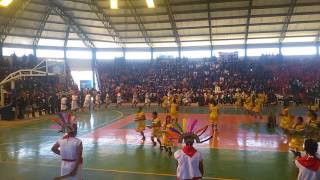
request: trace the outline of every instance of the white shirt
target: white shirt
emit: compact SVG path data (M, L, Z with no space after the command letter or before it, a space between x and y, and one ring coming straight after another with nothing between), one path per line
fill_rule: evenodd
M85 97L85 101L91 101L91 97L90 94L87 94Z
M78 96L76 95L72 95L72 101L78 101Z
M80 145L83 142L79 139L74 137L69 137L64 139L62 138L57 141L57 142L60 146L60 153L61 159L76 160L77 156L77 149Z
M320 180L320 169L317 171L313 171L309 169L308 169L300 164L296 159L295 162L296 165L299 170L299 172L297 180Z
M199 168L199 164L203 159L201 153L197 151L192 157L189 156L184 153L183 150L179 150L174 153L175 160L176 159L178 162L177 173L177 177L182 180L185 179L191 179L195 177L202 177L202 175Z

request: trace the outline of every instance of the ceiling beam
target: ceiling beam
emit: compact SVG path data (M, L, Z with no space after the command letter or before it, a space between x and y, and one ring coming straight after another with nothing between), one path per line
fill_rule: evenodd
M86 1L91 3L88 3L88 4L91 10L93 11L104 26L104 27L108 32L111 36L115 43L121 47L125 47L125 44L120 37L119 33L116 31L112 23L110 18L98 4L93 0L86 0Z
M95 46L91 39L88 36L85 32L76 22L70 14L66 13L66 12L63 6L59 3L54 0L48 0L49 4L53 7L53 11L59 15L66 23L71 25L71 29L72 28L74 32L76 32L79 37L83 42L85 46L91 48L95 48Z
M37 31L36 35L33 40L33 43L32 43L34 47L37 47L43 31L44 31L45 26L48 19L51 14L53 9L52 8L51 6L47 6L46 10L48 11L42 16L38 29L37 27Z
M245 46L245 57L247 57L247 44L249 33L250 21L252 8L253 2L253 0L250 0L249 3L248 15L246 21L246 25L245 40L244 44Z
M288 15L288 13L276 13L274 14L259 14L251 15L251 18L258 18L271 17L275 17L284 16L284 17ZM246 15L241 15L239 16L229 16L211 17L211 20L219 20L238 19L245 19L249 17ZM204 18L190 18L180 19L176 19L175 22L187 22L202 21L206 21L209 19L206 17ZM297 16L304 15L320 15L320 11L315 11L311 12L295 12L291 15L299 15ZM96 21L99 22L100 20L96 18L87 17L83 17L73 16L73 19L80 20ZM157 20L155 21L144 21L144 24L167 23L170 21L166 20ZM135 20L130 22L113 22L113 25L119 25L132 24L136 24ZM25 11L31 12L33 13L36 11L32 9L26 9ZM110 17L128 17L126 16L119 16L107 15ZM41 12L37 12L42 14L45 11L39 11ZM164 15L168 15L166 12ZM142 16L141 14L138 15ZM283 24L283 23L284 22L280 23ZM208 10L204 11L205 12Z
M131 1L132 0L128 0L126 1L130 8L130 11L132 15L133 15L139 27L140 32L141 32L146 44L151 48L153 47L151 39L149 37L145 27L140 16L138 14L134 5Z
M171 26L175 40L178 47L181 48L180 36L179 36L176 25L176 22L174 18L174 13L173 15L169 0L163 0L166 6L166 8L168 15Z
M213 56L213 51L212 53L213 49L212 34L212 28L211 17L211 13L210 0L207 0L207 4L208 16L208 25L209 25L208 27L209 29L210 43L211 57Z
M292 17L294 13L295 5L296 7L297 0L291 0L290 8L289 6L287 17L286 15L285 19L282 29L279 41L280 47L281 45L284 40L285 39L288 28L289 25Z
M17 9L11 17L9 17L8 21L3 25L1 25L0 30L0 36L1 34L0 40L0 44L3 44L5 40L10 32L11 29L16 22L17 18L22 15L28 5L31 1L32 0L24 0L20 1L18 9Z
M64 47L66 48L68 43L70 31L70 25L67 26L65 37L64 40Z
M217 25L213 25L210 27L214 28L234 27L239 27L246 26L246 23L241 23L243 24L237 24ZM288 24L296 24L315 23L320 23L320 20L308 20L306 21L292 21ZM270 23L251 23L250 26L273 25L279 25L284 23L282 22L272 22ZM208 29L209 27L210 26L195 26L193 27L177 27L177 30L190 29ZM146 29L146 31L155 31L168 30L172 30L171 27L169 28L160 28ZM78 23L80 26L96 28L104 28L104 26L90 25ZM18 25L14 25L13 27L18 28L30 29L37 30L37 28ZM117 32L130 32L139 31L139 29L127 29L123 30L117 30ZM38 20L30 18L24 17L22 18L18 18L18 19L26 21L30 21L37 22ZM45 29L45 31L60 32L65 32L65 30ZM47 21L47 23L56 24L65 24L65 22L49 21ZM93 33L87 32L87 34L91 34ZM103 35L105 34L100 34Z
M252 9L262 9L281 8L286 8L291 5L289 4L291 3L285 3L283 4L279 4L252 6ZM172 2L170 3L171 7L173 6L200 5L205 5L208 3L205 1L193 1L191 2ZM218 8L212 7L211 9L216 12L221 11L243 10L248 10L249 6L241 6L237 7L226 7ZM173 11L174 15L175 14L198 13L205 12L207 8L204 6L200 9L192 10L185 10ZM140 12L139 16L149 16L166 15L165 12L156 12L152 11L154 12ZM297 8L299 6L313 6L320 5L320 2L300 2L296 4ZM91 12L88 10L86 10L74 7L69 7L65 10L84 12ZM125 14L121 14L113 15L110 14L109 16L114 17L121 17L126 16ZM157 5L158 8L165 8L166 6L160 2L158 2ZM141 10L146 9L146 6L136 5L136 9L140 9ZM105 6L101 5L101 8L106 9L110 9L110 7L106 5L108 4L104 2L101 4L105 4ZM129 10L130 8L125 6L125 7L121 6L122 11L123 10ZM80 1L74 1L66 0L68 1L76 3L80 3ZM216 3L216 1L209 0L210 3ZM84 3L87 4L91 4L89 3ZM242 4L246 4L248 3L244 3ZM250 0L245 0L248 1Z

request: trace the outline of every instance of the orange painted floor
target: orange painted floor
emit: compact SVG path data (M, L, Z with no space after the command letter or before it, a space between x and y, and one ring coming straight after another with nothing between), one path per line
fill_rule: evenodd
M247 150L270 151L280 151L284 152L288 151L288 146L286 138L281 135L277 129L275 131L269 132L266 127L266 117L263 117L263 120L257 120L253 117L248 115L220 115L218 122L218 132L214 134L214 138L208 142L195 146L202 148L232 149L235 150ZM134 122L135 114L126 117L104 127L96 129L95 131L82 137L87 140L101 143L116 144L128 144L135 145L140 144L140 134L135 131L135 124ZM190 120L199 120L196 127L202 127L205 125L209 124L208 118L208 114L179 114L179 119L186 117ZM150 137L151 131L148 127L145 132L147 137ZM146 113L147 120L151 120L151 113ZM166 114L160 113L159 115L160 119L164 119ZM148 138L145 144L151 144L151 142ZM212 134L211 130L207 130L207 135Z

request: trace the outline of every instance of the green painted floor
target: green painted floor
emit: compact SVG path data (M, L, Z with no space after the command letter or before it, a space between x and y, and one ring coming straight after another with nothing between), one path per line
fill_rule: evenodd
M54 124L46 118L42 119L23 123L13 126L7 125L0 128L0 180L41 180L52 179L60 174L60 167L59 157L53 154L50 150L51 146L61 135L49 127ZM103 142L95 142L89 139L83 140L84 148L84 179L88 180L102 179L113 180L164 180L175 179L175 161L164 153L160 153L158 148L147 145L143 146L139 145L109 145ZM229 179L258 180L291 180L295 179L297 171L294 167L291 154L282 152L249 151L229 150L201 148L205 161L205 176L212 180L216 178ZM79 122L79 135L80 137L108 124L134 113L135 109L127 108L116 109L112 108L106 111L99 111L91 114L81 113L78 114ZM207 113L206 108L192 108L190 109L181 111L192 113ZM243 113L238 110L223 110L222 113ZM150 108L150 112L157 108Z

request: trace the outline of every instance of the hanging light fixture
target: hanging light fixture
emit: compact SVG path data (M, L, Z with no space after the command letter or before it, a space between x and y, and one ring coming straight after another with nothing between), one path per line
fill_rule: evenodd
M146 0L147 6L149 8L155 8L154 0Z
M110 5L111 9L119 9L118 6L118 0L110 0Z
M13 0L0 0L0 6L6 7L10 5L11 4Z

